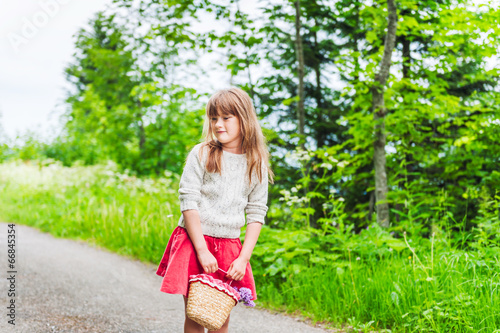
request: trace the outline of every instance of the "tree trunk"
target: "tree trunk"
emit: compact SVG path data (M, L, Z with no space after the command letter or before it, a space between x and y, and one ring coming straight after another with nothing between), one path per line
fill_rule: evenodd
M388 28L385 40L383 57L381 63L380 70L375 76L375 82L371 89L373 98L372 103L372 110L375 124L374 131L374 156L375 178L375 194L376 200L377 222L383 227L387 227L390 225L389 214L389 206L387 200L388 187L387 184L386 163L385 148L386 143L385 122L385 116L387 112L384 99L384 88L390 71L392 53L395 45L397 24L397 10L395 0L387 0L388 12Z
M402 36L403 58L403 76L404 78L408 78L408 74L410 69L411 63L411 61L410 42L406 36Z
M411 62L412 62L410 49L411 43L407 36L401 36L402 52L403 59L402 64L403 79L409 79L409 72L411 68ZM401 218L399 213L403 208L400 203L395 203L395 217L396 223L399 223ZM406 190L405 176L401 171L398 175L398 182L400 189L402 188ZM406 163L404 167L406 170L407 175L413 171L409 170L411 163ZM403 16L409 15L411 11L407 9L399 13ZM403 136L405 141L409 142L411 139L407 133ZM403 95L411 92L406 88L401 91ZM406 161L411 160L411 155L407 154L405 157Z
M304 134L305 120L304 101L305 97L304 88L304 58L303 53L302 38L300 32L301 28L300 17L300 0L295 1L296 16L295 20L296 34L296 39L295 43L298 62L298 79L299 77L298 96L299 98L297 111L298 125L298 130L300 137L301 147L304 148L305 146L305 138Z
M371 224L373 212L374 211L375 195L373 191L370 192L369 201L369 206L368 219L368 223L370 223Z
M139 144L139 149L141 158L145 157L145 146L146 138L144 124L143 116L141 112L142 107L142 103L138 101L138 111L136 115L137 117L138 130Z
M318 56L315 60L315 64L314 68L316 79L316 89L315 96L317 107L318 116L317 120L321 123L324 123L323 116L323 112L324 112L322 91L321 80L321 71L320 67L321 61ZM318 129L316 137L317 147L319 148L325 145L325 141L324 130L320 130ZM314 43L314 53L319 54L318 40L316 31L313 31ZM315 25L318 26L317 20L315 18Z

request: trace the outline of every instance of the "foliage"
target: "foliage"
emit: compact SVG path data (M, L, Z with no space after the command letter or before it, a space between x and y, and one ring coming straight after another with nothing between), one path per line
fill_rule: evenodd
M180 173L184 158L189 146L194 145L201 132L201 111L197 100L200 96L195 90L176 84L165 85L159 83L153 75L146 75L135 54L137 51L130 47L129 39L124 27L119 25L114 15L108 16L99 12L91 22L91 29L81 30L77 36L77 51L74 63L67 67L66 74L77 90L68 97L67 102L70 107L66 115L65 133L54 142L48 156L64 161L66 166L80 159L86 164L92 164L110 159L118 163L122 169L127 169L139 174L159 174L164 170Z
M316 229L305 232L291 232L283 230L264 229L258 247L254 252L253 265L257 283L262 286L261 296L268 306L280 308L286 303L286 310L292 312L296 310L315 320L349 324L354 330L371 329L385 329L395 332L463 332L484 330L491 331L500 324L495 312L500 300L497 288L500 282L497 275L499 247L498 241L483 242L482 230L475 230L473 250L463 251L449 246L455 242L447 238L447 234L443 232L429 240L418 238L405 239L395 238L394 233L380 228L376 223L355 235L351 229L341 225L326 237L318 237ZM497 237L492 231L486 238Z
M177 224L173 212L178 210L177 198L178 176L168 171L161 177L153 179L142 179L125 172L119 172L118 166L110 160L106 165L64 167L60 162L53 160L41 160L35 164L16 161L0 164L0 219L7 221L21 222L57 236L81 239L106 247L121 254L127 255L154 262L158 254L163 252L170 234Z

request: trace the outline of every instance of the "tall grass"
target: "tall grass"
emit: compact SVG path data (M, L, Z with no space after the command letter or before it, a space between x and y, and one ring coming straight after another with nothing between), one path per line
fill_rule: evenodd
M116 165L66 168L54 162L46 166L18 163L0 164L0 218L4 221L17 222L36 227L43 231L49 232L56 236L82 239L107 248L118 253L135 257L139 259L154 262L159 260L159 253L163 254L170 234L177 224L177 186L170 178L151 179L143 180L124 174L116 173Z
M411 258L396 255L390 259L378 262L358 260L352 266L352 276L348 269L320 266L311 266L297 274L289 276L277 285L264 283L267 278L260 276L258 281L267 304L273 307L279 307L285 304L288 311L299 310L316 320L346 323L359 330L366 325L369 330L382 328L405 332L500 332L500 300L498 288L500 284L498 263L492 262L486 263L483 258L473 258L465 252L456 251L441 254L436 263L433 277L427 277Z
M375 225L355 235L348 227L335 228L323 235L312 229L289 231L264 228L253 256L252 263L258 288L259 304L292 312L299 312L315 321L324 321L336 326L345 326L357 332L381 331L402 332L500 332L500 267L498 239L498 216L478 223L479 228L468 235L460 234L461 238L476 239L467 247L460 241L460 249L450 241L448 232L438 233L429 240L408 234L407 239L396 237ZM58 236L82 239L98 244L117 252L157 264L179 216L177 201L178 178L174 175L155 179L139 179L116 172L114 165L65 168L56 163L34 165L18 163L0 164L0 220L30 225ZM485 208L496 213L495 202Z

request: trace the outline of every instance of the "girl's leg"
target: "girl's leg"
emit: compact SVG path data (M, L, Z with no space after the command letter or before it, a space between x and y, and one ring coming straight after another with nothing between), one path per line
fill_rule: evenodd
M201 325L200 325L187 317L187 313L185 316L184 331L184 333L204 333L205 331L203 326ZM188 298L184 297L185 309L186 311L187 303L187 299Z

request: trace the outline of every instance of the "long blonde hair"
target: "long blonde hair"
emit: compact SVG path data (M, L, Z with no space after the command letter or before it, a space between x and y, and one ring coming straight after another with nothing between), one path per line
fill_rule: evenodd
M208 172L216 172L221 174L222 166L222 159L223 151L221 142L218 141L215 134L215 130L212 125L211 118L221 115L232 115L238 118L240 123L241 143L242 151L246 153L247 161L247 167L249 183L252 181L252 174L254 170L257 172L259 182L262 182L263 172L262 168L264 164L267 168L269 182L274 183L274 174L269 165L269 151L251 99L247 93L240 88L232 87L233 88L224 89L217 91L208 101L206 107L206 116L203 131L204 142L200 148L208 147L208 158L205 166ZM200 155L204 149L200 149Z

